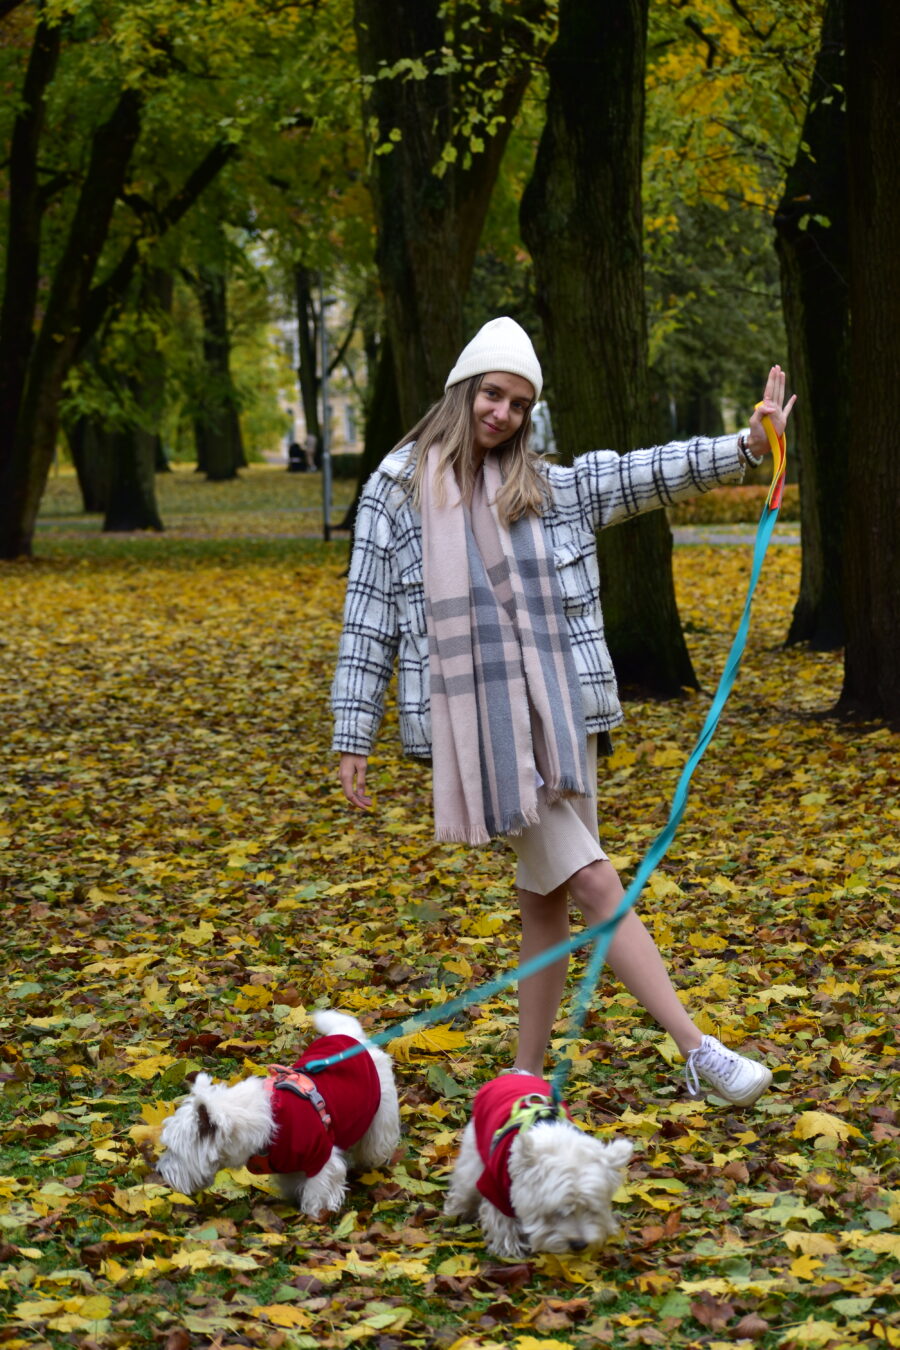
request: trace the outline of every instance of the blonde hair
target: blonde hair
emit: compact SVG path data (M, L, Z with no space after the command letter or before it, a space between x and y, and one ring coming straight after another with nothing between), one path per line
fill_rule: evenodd
M415 441L415 464L408 490L415 506L420 508L422 483L427 471L428 451L433 444L439 447L436 500L442 501L444 472L448 469L455 473L463 500L470 500L474 484L474 440L473 413L475 398L484 376L479 374L451 386L394 448L400 449ZM500 518L506 525L529 513L540 515L549 496L549 485L538 467L541 457L530 448L531 412L530 406L521 424L509 441L498 447L504 482L496 501Z

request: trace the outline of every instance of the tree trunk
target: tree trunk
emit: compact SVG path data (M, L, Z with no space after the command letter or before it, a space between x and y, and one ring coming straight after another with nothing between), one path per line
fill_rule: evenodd
M855 0L847 6L846 25L848 137L850 172L850 302L852 321L850 344L850 386L852 402L845 539L845 615L847 634L841 709L894 721L900 719L900 456L897 451L897 419L894 399L900 360L900 142L897 132L897 100L900 87L900 9L895 0Z
M63 22L46 25L43 5L38 5L33 43L21 91L16 91L17 111L12 129L8 167L4 293L0 316L0 558L31 555L36 517L56 448L60 419L60 403L66 377L112 309L122 299L143 256L145 240L135 238L100 283L93 283L116 203L121 196L140 129L141 93L135 88L123 89L106 121L95 128L83 155L84 169L74 209L67 222L61 212L55 227L65 238L53 274L41 276L40 242L42 218L64 175L40 181L38 167L47 153L43 145L46 98L52 85L66 28ZM216 143L153 220L157 240L174 227L212 179L236 153L235 144ZM39 282L47 285L38 311Z
M157 429L162 411L166 373L164 356L157 342L145 333L141 342L140 373L129 381L131 401L140 411L140 421L112 432L112 467L104 528L105 533L142 529L162 530L163 526L157 505L155 477L160 447ZM170 315L174 288L174 278L171 271L149 266L143 271L137 303L141 312L147 313L159 320Z
M459 112L457 78L434 70L448 46L441 0L355 0L355 17L360 65L364 75L376 77L379 70L403 60L416 62L429 70L423 79L395 75L373 79L367 90L367 114L377 120L380 148L393 147L374 156L372 186L378 224L377 259L386 312L386 328L392 343L402 423L410 427L442 392L446 378L463 343L463 304L492 190L515 114L526 88L529 72L524 52L534 39L533 19L545 16L546 0L520 0L518 6L497 8L490 31L480 35L479 58L492 81L494 132L484 136L484 148L467 154L454 134L454 116ZM520 55L511 55L514 42L520 45Z
M164 527L157 507L155 489L155 464L156 442L155 434L141 427L128 427L110 432L112 456L112 469L109 500L103 527L104 532L126 532L136 530L162 531Z
M643 274L641 183L647 0L560 0L558 39L549 53L547 116L533 171L520 208L522 232L534 260L537 302L544 326L547 368L554 393L553 419L557 445L569 461L575 453L602 446L626 450L652 441ZM623 688L669 697L697 684L678 618L671 567L671 532L661 510L599 536L606 638Z
M298 265L295 270L295 290L298 330L298 364L297 373L307 434L315 437L317 446L322 444L318 402L320 383L318 368L318 344L319 334L317 313L313 293L312 275L308 269Z
M224 272L203 267L194 280L203 320L203 350L205 377L202 404L195 421L200 434L198 440L198 463L202 459L207 478L211 481L225 481L237 477L238 468L246 462L241 435L237 397L230 371L230 335L228 327L226 278Z
M844 641L843 582L845 488L849 458L849 348L850 344L847 133L843 91L846 81L844 46L844 0L827 0L820 43L798 155L790 171L775 221L791 380L799 399L795 415L801 501L802 556L800 589L787 638L788 643L807 642L817 650L840 647Z
M111 432L95 419L81 416L74 420L63 419L82 498L83 511L87 514L103 514L107 509L112 468Z
M27 374L15 417L11 443L0 444L0 557L30 556L37 513L56 447L62 389L81 340L79 323L87 304L91 283L140 129L140 97L135 90L125 90L109 117L94 133L89 161L60 261L53 279L40 328L31 350Z
M6 260L0 326L0 466L12 449L33 341L34 323L40 276L40 243L43 203L38 176L38 158L45 119L45 95L55 73L60 51L61 24L48 28L41 18L37 25L22 90L22 101L12 129L7 185L8 203Z

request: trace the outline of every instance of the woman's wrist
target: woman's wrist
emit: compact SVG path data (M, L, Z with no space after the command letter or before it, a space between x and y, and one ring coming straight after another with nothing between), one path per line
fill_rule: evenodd
M749 432L743 431L738 434L737 440L739 452L747 466L752 467L758 467L762 463L763 455L755 456L749 447Z

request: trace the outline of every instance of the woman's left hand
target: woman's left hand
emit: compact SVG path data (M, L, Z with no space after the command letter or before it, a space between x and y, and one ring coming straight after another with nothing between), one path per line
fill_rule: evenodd
M796 400L796 395L792 395L785 405L785 374L779 365L775 365L770 369L762 401L750 417L749 427L748 448L751 454L758 456L770 453L768 438L762 423L763 417L768 415L777 437L782 435L788 418Z

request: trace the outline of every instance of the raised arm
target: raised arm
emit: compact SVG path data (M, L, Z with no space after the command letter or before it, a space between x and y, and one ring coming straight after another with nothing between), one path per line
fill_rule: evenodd
M572 502L586 528L596 530L644 512L689 498L715 486L739 482L747 463L736 434L712 438L702 437L630 452L621 456L611 451L595 451L578 457L571 467L552 470L556 503ZM752 416L744 445L754 459L770 451L761 418L768 413L778 435L782 432L795 400L784 402L785 376L779 365L771 368L762 402Z

